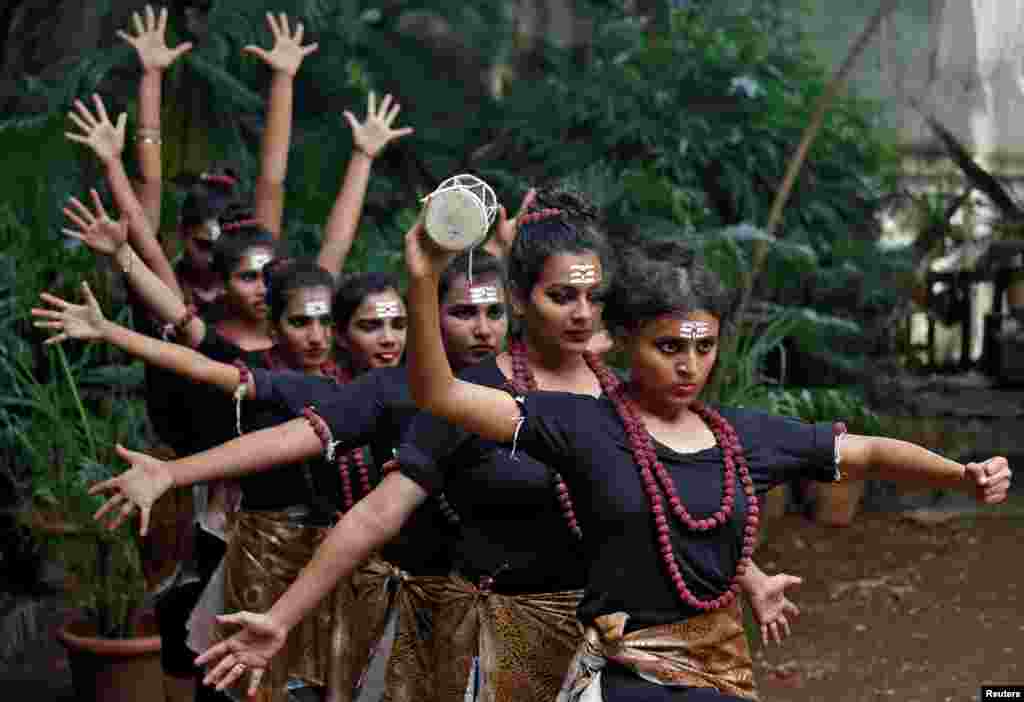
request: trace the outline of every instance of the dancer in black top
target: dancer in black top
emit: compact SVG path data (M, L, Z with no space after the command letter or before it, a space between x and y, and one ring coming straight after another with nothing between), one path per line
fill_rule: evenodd
M102 512L113 509L115 527L135 505L141 509L144 523L152 503L171 486L242 475L318 456L327 445L334 454L368 442L377 467L393 454L409 421L419 412L408 396L404 369L372 370L352 384L337 389L332 399L312 392L294 376L253 370L248 397L291 407L294 413L308 416L277 428L253 432L205 453L164 464L137 452L120 451L134 467L114 480L94 486L94 491L114 494ZM387 604L387 589L398 587L391 610L398 617L396 648L388 663L385 682L389 699L406 701L433 698L434 655L430 638L432 604L424 599L423 592L433 579L443 580L451 568L446 548L454 535L439 502L431 501L410 515L402 531L386 535L377 542L384 560L375 558L351 571L359 600L367 602L383 593ZM468 255L454 262L445 277L446 299L445 345L456 368L475 363L501 346L505 329L504 288L501 268L496 260L478 251L473 257L473 287L468 286ZM382 623L378 618L366 625L370 644L380 635ZM318 413L307 412L310 403L316 404ZM473 297L475 287L488 298ZM384 484L395 481L397 474L384 479ZM230 382L239 380L236 372Z
M963 466L907 442L846 434L843 425L808 424L751 411L711 408L696 400L714 369L720 335L728 322L728 301L716 279L678 243L653 245L627 262L604 311L606 322L631 359L631 382L620 385L604 376L605 395L599 399L549 392L510 393L456 380L440 350L433 304L439 271L448 257L426 246L419 225L406 236L406 257L410 275L410 387L423 408L482 436L512 443L557 468L567 483L583 533L589 565L587 591L578 613L588 632L559 700L577 700L599 690L607 701L699 699L713 688L720 698L757 698L735 598L753 552L759 519L757 493L794 477L828 480L878 478L966 489L986 504L1005 500L1011 473L1004 458ZM236 652L225 657L210 677L217 679L235 665ZM653 657L645 648L653 641L672 642Z
M438 660L439 699L484 699L551 700L556 694L579 641L575 612L586 578L581 531L559 472L523 453L510 458L508 447L471 435L425 412L414 421L399 453L399 469L432 494L444 493L460 520L460 536L453 546L455 574L437 598L444 602L435 631ZM544 188L534 194L532 207L518 217L519 231L509 248L511 302L523 324L508 351L460 373L461 379L495 388L558 389L588 394L599 391L598 376L608 373L598 355L587 351L600 323L601 298L607 286L601 272L608 264L607 248L596 226L596 212L579 194ZM768 577L755 569L742 581L766 627L785 614L779 584L791 583L791 576ZM447 309L442 304L442 339ZM554 219L549 215L557 209L566 216Z

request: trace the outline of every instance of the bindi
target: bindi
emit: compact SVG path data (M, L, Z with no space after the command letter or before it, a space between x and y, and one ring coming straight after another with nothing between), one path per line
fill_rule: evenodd
M329 306L326 300L312 300L305 303L304 308L304 314L309 317L314 317L327 316L329 313Z
M494 286L478 286L469 289L469 298L472 305L484 305L497 303L499 301L497 288Z
M249 267L254 270L262 270L267 263L271 261L272 257L269 253L257 253L249 256L248 259Z
M569 268L569 284L591 284L598 282L596 266L593 264L572 264Z
M398 302L375 303L375 316L379 319L400 317L401 315Z
M682 338L693 340L710 336L711 325L703 321L682 321L680 324L680 334Z

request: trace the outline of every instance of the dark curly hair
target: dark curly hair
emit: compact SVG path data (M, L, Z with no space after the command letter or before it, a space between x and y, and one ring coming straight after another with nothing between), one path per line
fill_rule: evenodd
M608 245L599 223L598 210L580 193L560 188L538 189L535 201L527 214L547 209L557 209L561 211L560 215L521 223L510 251L507 264L509 281L520 295L527 297L539 278L546 261L552 256L560 254L580 254L593 252L601 262L605 281L612 277L612 261Z
M232 168L224 167L200 174L183 174L173 180L178 185L188 189L180 210L180 224L183 229L194 227L212 219L220 219L225 212L236 203L238 195L238 175Z
M604 310L604 319L607 329L615 336L621 338L636 331L639 326L661 315L673 312L707 311L719 320L720 335L724 336L731 330L732 296L724 287L717 275L706 267L692 248L676 240L648 243L623 253L617 275L607 294Z

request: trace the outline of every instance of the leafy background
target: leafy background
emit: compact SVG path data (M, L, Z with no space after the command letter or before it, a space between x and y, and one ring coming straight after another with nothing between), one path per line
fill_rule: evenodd
M394 93L404 108L399 122L417 130L378 158L349 269L401 269L400 237L414 216L417 199L454 172L473 172L487 180L512 210L529 186L562 182L584 190L603 210L611 237L624 247L652 237L691 241L731 286L740 282L787 165L829 74L791 13L776 2L741 3L434 1L220 0L171 3L170 44L190 39L198 44L164 78L163 152L165 184L178 173L229 162L250 188L255 175L267 74L264 65L240 53L245 44L269 44L263 13L283 10L306 23L306 37L321 44L296 78L295 122L286 188L285 233L295 252L314 252L353 145L341 111L363 112L368 91ZM135 394L139 369L124 373L126 360L109 350L68 347L67 367L57 365L25 318L40 289L72 296L79 279L89 278L107 309L122 310L123 293L108 269L62 237L60 203L102 183L102 172L81 148L63 138L70 101L98 91L112 113L128 111L134 126L137 67L133 51L114 36L143 2L73 4L24 0L3 11L9 27L44 27L22 39L27 48L45 46L46 15L60 9L79 21L64 53L22 52L33 60L13 61L13 28L5 41L0 146L6 166L0 173L0 445L9 503L77 492L83 467L109 465L112 441L144 443L147 430ZM724 359L719 398L733 403L796 408L800 403L768 392L765 375L785 384L822 385L853 381L870 372L871 360L900 352L899 324L908 304L901 283L912 269L910 250L880 252L877 214L895 188L895 151L877 105L847 92L833 105L789 202L755 294L753 314L741 325L739 351ZM162 228L175 248L176 211L182 195L167 185ZM85 523L90 504L61 506ZM66 436L45 432L50 424L76 428ZM67 387L83 388L80 404L68 401ZM104 390L119 378L115 400ZM559 6L571 20L555 22ZM74 450L51 452L57 441Z

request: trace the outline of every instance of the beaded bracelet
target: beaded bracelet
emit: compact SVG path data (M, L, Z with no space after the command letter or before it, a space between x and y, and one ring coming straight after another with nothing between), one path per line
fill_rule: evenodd
M302 410L302 416L307 420L321 442L324 448L324 453L325 459L329 462L333 462L335 457L336 448L340 442L333 440L331 432L329 427L323 418L311 407L307 407Z
M848 432L845 422L833 422L834 448L834 482L840 482L849 478L849 474L843 471L840 466L841 462L841 444L843 438Z

